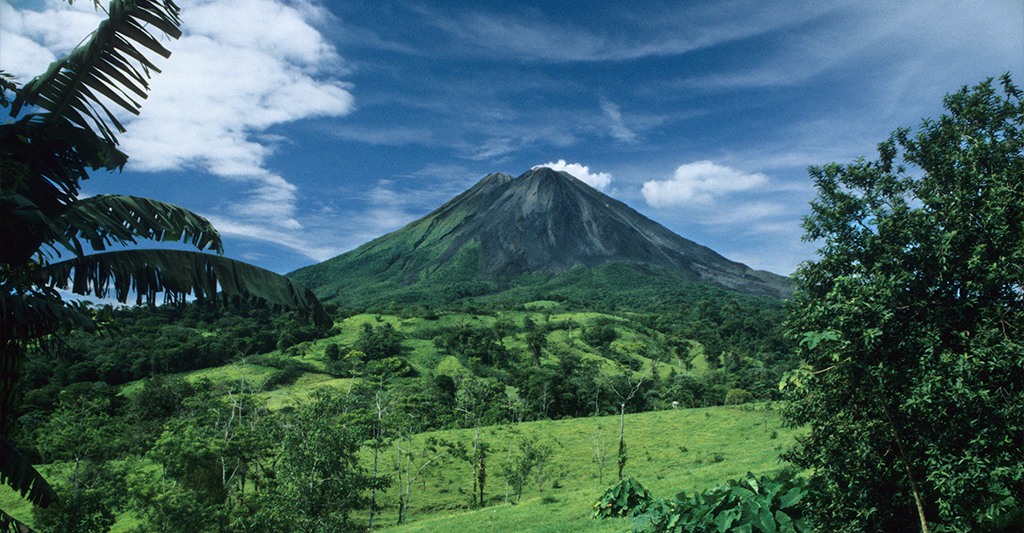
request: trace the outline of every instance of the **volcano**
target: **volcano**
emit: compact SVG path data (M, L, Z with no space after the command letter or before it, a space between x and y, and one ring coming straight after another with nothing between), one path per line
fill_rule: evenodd
M299 269L290 275L328 301L365 301L387 295L405 294L400 299L412 304L413 295L447 290L449 296L478 296L568 275L614 265L643 275L674 279L681 283L706 284L749 295L785 299L794 292L789 279L726 259L709 248L682 237L565 172L539 166L515 178L503 173L491 174L429 214L403 228L322 263Z

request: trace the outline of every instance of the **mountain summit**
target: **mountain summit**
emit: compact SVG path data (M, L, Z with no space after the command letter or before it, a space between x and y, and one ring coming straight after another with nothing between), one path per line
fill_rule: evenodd
M365 291L387 291L387 287L445 286L467 296L500 291L516 285L522 277L551 279L581 267L587 269L618 263L653 276L678 278L680 282L704 283L753 295L787 298L793 291L788 279L729 260L710 249L682 237L566 173L539 166L516 178L504 173L491 174L433 212L395 232L379 238L345 254L290 274L326 299L365 300L354 293Z

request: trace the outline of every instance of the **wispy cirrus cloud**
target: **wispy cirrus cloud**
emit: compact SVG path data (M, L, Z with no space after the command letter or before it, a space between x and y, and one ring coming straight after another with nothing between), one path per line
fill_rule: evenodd
M651 6L640 16L623 16L622 10L615 6L605 17L595 16L592 23L579 22L583 17L562 18L545 15L536 10L517 9L513 3L508 9L500 12L477 9L448 10L420 7L415 10L426 23L442 30L459 44L462 53L478 55L498 55L522 61L580 62L617 61L680 55L775 30L816 17L832 9L836 3L808 2L788 2L770 6L730 1L682 6ZM616 26L601 25L601 21L616 20ZM594 6L589 9L609 11L608 6Z
M602 99L600 105L603 112L608 121L610 132L613 137L623 142L629 143L633 143L637 142L637 134L631 129L626 124L623 116L618 105L606 99Z
M966 74L963 83L969 83L986 74L977 70L979 66L1019 53L1024 27L1021 23L1024 11L1020 3L1013 0L962 0L939 2L928 0L909 0L905 2L824 2L819 9L806 11L811 17L797 18L783 33L784 38L772 39L760 54L751 54L751 60L724 65L712 72L687 75L679 86L689 89L706 91L782 87L807 82L825 74L846 69L851 76L863 75L862 81L871 85L877 79L879 92L911 89L918 95L922 88L945 87L952 76L958 80ZM891 83L903 73L903 83ZM1008 64L1005 68L1020 67Z

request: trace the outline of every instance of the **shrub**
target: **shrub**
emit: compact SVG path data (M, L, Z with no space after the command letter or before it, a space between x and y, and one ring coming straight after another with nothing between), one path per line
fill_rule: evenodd
M635 479L629 476L606 490L593 506L592 518L604 518L626 516L638 509L643 509L653 501L649 492Z
M789 471L784 471L772 478L765 476L757 478L749 472L743 479L730 481L718 487L688 496L684 492L669 500L655 499L633 513L633 531L639 533L703 533L733 531L772 533L809 533L812 529L804 520L799 502L807 495L804 479L795 476Z
M748 403L753 400L753 394L746 390L739 388L733 388L726 393L725 402L726 405L738 405Z
M331 343L326 346L325 351L325 357L330 361L337 361L342 358L341 347L336 343Z

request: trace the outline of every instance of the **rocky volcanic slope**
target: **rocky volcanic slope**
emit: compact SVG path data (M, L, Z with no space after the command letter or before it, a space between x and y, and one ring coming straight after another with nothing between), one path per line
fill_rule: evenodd
M784 298L793 293L788 279L731 261L708 248L685 239L568 174L538 167L516 178L506 174L492 174L425 217L343 255L295 272L291 275L328 299L352 290L372 290L374 284L398 283L405 286L444 278L446 283L489 281L502 285L524 274L540 272L556 276L578 266L589 268L619 262L673 273L683 279L720 286L748 294Z

